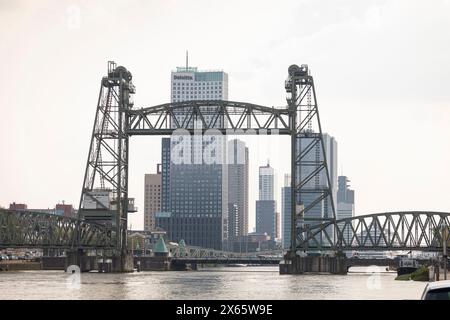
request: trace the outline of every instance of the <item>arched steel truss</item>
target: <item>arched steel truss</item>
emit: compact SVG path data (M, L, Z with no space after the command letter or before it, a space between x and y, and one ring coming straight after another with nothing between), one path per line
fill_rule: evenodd
M321 221L320 225L311 220L301 221L301 226L298 231L297 250L330 250L334 251L347 250L367 251L378 250L407 250L436 251L441 252L443 248L443 237L447 237L446 242L450 243L449 229L450 225L450 213L440 212L429 212L413 211L411 212L394 212L373 214L337 220ZM443 229L448 231L443 233Z
M112 231L105 228L104 226L93 223L88 223L71 218L38 212L28 211L16 211L0 209L0 248L12 248L16 247L37 248L66 249L110 249L114 247L112 239Z
M201 124L201 131L212 129L225 133L230 134L234 131L239 133L254 134L268 134L272 133L281 134L291 134L292 132L289 123L289 110L285 107L279 108L262 106L248 103L240 102L216 100L206 100L202 101L190 101L164 104L147 108L137 109L131 109L127 111L128 119L127 126L125 130L128 135L171 135L175 129L185 129L193 133L194 123Z

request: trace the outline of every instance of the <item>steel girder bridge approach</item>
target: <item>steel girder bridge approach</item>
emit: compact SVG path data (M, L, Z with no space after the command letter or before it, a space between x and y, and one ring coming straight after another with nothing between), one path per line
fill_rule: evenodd
M314 82L307 65L290 65L285 86L287 97L287 107L270 107L241 102L213 100L191 101L164 104L145 108L135 108L132 97L135 92L131 73L124 67L109 61L107 76L102 78L79 205L79 218L73 219L26 211L0 210L0 247L23 247L56 248L79 251L97 249L115 258L118 272L132 269L132 258L127 248L127 217L129 212L134 211L134 205L128 194L129 138L135 135L171 135L181 131L189 135L208 132L238 135L278 134L290 136L291 174L291 246L284 258L287 261L295 261L301 253L320 250L338 253L344 250L410 250L441 251L444 241L441 230L450 228L450 213L432 212L396 212L375 214L337 220L333 198ZM316 207L326 207L328 216L314 219Z

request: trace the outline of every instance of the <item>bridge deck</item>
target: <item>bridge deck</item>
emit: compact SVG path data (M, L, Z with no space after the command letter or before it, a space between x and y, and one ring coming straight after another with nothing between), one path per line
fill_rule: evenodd
M172 258L172 261L177 262L189 263L204 264L246 264L267 265L278 265L281 260L280 258L266 259L244 258Z

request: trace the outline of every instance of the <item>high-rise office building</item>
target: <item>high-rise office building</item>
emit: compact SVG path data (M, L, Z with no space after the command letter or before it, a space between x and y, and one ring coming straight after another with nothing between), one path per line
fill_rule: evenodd
M170 138L162 138L161 166L161 189L162 193L161 206L161 212L170 212L170 203L171 199L170 192L170 169L171 149L171 145Z
M275 239L277 234L276 229L276 203L274 199L274 171L272 167L271 168L268 162L268 165L259 167L259 200L256 201L256 231L258 234L267 233L273 241Z
M274 200L274 169L270 166L269 162L266 166L260 166L259 169L259 200Z
M144 230L148 231L155 229L155 214L161 211L161 174L160 165L157 165L157 174L145 174L144 199Z
M162 139L162 156L167 158L162 160L162 172L163 203L161 212L157 214L157 225L167 231L168 238L177 242L183 239L188 244L207 248L222 249L222 244L228 242L228 178L226 162L226 137L210 135L200 137L182 136L173 136L169 139ZM171 73L171 101L175 103L192 100L228 100L228 75L222 71L200 71L195 68L187 66L181 67ZM186 115L183 111L173 111L178 121L183 121ZM203 123L199 120L189 124L189 128L201 129ZM216 126L224 126L226 121L223 116L216 122ZM209 107L201 107L206 112ZM204 120L210 121L207 115Z
M275 230L276 234L275 232L275 237L276 239L280 239L280 212L277 211L275 214L276 215L276 219L275 222L276 220Z
M248 149L243 141L235 139L228 142L228 156L227 160L228 166L228 221L229 241L235 241L246 235L248 232L248 196L249 160L249 156Z
M324 146L330 179L330 187L335 207L336 209L337 189L337 143L335 139L329 135L325 133L323 137ZM317 204L308 212L306 217L313 218L331 218L333 214L330 198L328 196L327 201L322 201ZM309 189L307 188L319 190L328 186L328 183L325 169L314 175L314 177L305 184L304 189ZM307 161L313 162L315 161L323 161L323 153L320 144L316 144L313 148L313 151L308 152L304 159ZM300 199L306 208L318 195L305 192L300 194ZM315 166L303 166L301 169L301 177L303 179L312 174L315 169ZM301 149L304 149L313 141L308 138L301 139Z
M337 173L338 163L338 151L337 142L335 138L325 133L323 139L324 139L325 151L327 159L327 162L331 185L330 186L334 207L336 211L337 216L337 177L338 171ZM333 218L333 213L331 204L330 200L323 203L325 204L324 213L324 217ZM325 174L325 171L322 172Z
M177 70L172 72L171 77L171 102L178 102L194 100L228 100L228 74L220 70L212 71L202 71L197 69L197 67L189 67L188 65L185 67L178 67Z
M291 182L291 177L289 174L285 174L284 181L284 187L282 187L282 202L281 206L282 206L281 210L282 216L282 247L286 250L290 248L291 234L291 186L290 188Z
M334 206L337 215L337 143L335 138L324 132L323 137L323 141L330 180L330 187ZM328 181L325 170L322 170L318 173L314 174L315 166L310 165L308 166L302 166L300 176L304 179L312 174L313 178L306 183L303 188L305 189L320 190L328 187ZM307 218L333 218L333 214L331 198L327 196L326 200L321 201L308 210L304 217ZM323 161L323 151L320 143L316 143L306 155L303 160L311 163ZM301 192L300 195L300 200L306 209L318 196L317 193ZM300 140L300 150L306 150L310 146L314 138L304 138ZM330 227L327 232L332 239L334 236L334 229ZM328 241L324 236L321 240L325 243ZM314 222L307 222L310 224L314 224Z
M330 187L335 209L337 205L337 142L333 137L326 133L323 133L323 140L328 170L330 178ZM309 211L305 217L314 218L332 218L333 216L332 208L330 199L328 196L327 201L322 201L317 204ZM305 190L309 188L318 190L327 187L328 183L325 170L321 170L320 172L315 174L313 178L304 186ZM311 151L307 153L304 160L312 163L315 161L323 161L323 154L320 143L317 143ZM305 193L301 193L300 199L306 207L312 202L314 201L317 196L316 194ZM303 179L312 174L316 167L311 165L309 166L303 166L301 169L301 177ZM301 144L300 148L303 150L309 146L313 138L304 138L300 140Z
M349 188L350 187L349 183L350 181L347 176L339 176L338 179L337 199L337 203L345 203L354 204L354 191Z
M354 196L354 190L349 189L349 184L350 180L345 176L339 176L338 179L337 202L337 218L339 219L350 218L355 216ZM347 244L350 244L353 232L348 226L343 231L343 235L345 240ZM340 225L343 227L343 223Z
M262 234L266 233L270 236L271 240L274 240L276 236L276 215L275 200L256 200L256 234Z

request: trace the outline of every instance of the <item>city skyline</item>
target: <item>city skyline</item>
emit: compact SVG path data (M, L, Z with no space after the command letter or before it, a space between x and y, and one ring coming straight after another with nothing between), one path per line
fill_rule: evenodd
M450 157L450 151L445 147L450 136L447 125L450 120L448 85L449 66L446 60L450 52L448 37L450 5L445 1L437 2L433 7L419 2L386 2L349 5L288 2L292 10L271 6L269 2L258 2L259 10L254 12L254 3L239 4L241 10L236 12L217 3L206 6L200 1L196 5L198 18L219 19L216 12L234 14L244 17L251 13L255 20L254 28L241 23L231 26L219 25L213 30L205 30L205 35L211 39L211 45L206 49L202 40L177 37L178 41L170 44L166 39L181 33L193 33L201 27L201 22L186 16L186 5L180 2L176 7L158 3L158 9L173 19L161 19L150 6L137 7L130 5L111 4L108 11L100 10L97 4L77 2L81 18L78 26L68 19L68 4L46 1L55 5L50 8L30 2L19 1L9 4L2 2L0 30L3 41L1 54L5 75L0 82L6 93L0 97L4 113L0 120L1 150L8 150L8 156L3 162L0 175L9 185L0 189L0 204L6 207L13 202L25 202L31 207L45 208L61 200L78 207L83 172L98 91L95 80L104 75L106 60L114 60L131 70L137 90L135 105L141 107L168 102L170 82L168 72L184 61L185 50L189 49L191 65L200 65L206 69L219 66L228 72L230 77L230 95L233 99L271 106L285 105L284 82L290 63L308 63L314 73L324 131L333 134L340 142L340 162L358 194L358 215L396 210L421 210L450 211L445 195L440 192L428 192L429 185L439 190L450 189L450 172L446 170ZM137 227L143 211L142 175L152 169L161 154L152 147L161 139L139 139L131 143L130 195L136 198L139 213L130 214L130 223ZM128 45L117 48L111 34L98 39L104 26L94 18L97 13L103 18L118 19L121 14L132 17L126 44L138 45L144 41L153 44L134 51ZM275 138L271 146L271 163L282 174L291 172L286 161L274 159L284 150L289 150L289 139ZM299 11L308 27L292 35L286 25L278 26L270 17L282 17L282 21L290 21ZM250 181L255 181L255 169L269 156L262 151L260 157L250 155ZM215 48L225 40L240 50L219 54ZM268 147L250 136L246 142L249 150ZM436 162L425 171L416 170L431 157ZM256 193L255 186L250 182L249 213ZM12 35L9 30L30 34L24 41ZM93 48L88 52L76 44L80 39ZM183 29L169 25L172 20L179 21ZM37 88L35 84L44 82L52 85ZM48 181L49 188L41 188L42 181ZM428 145L426 154L417 146ZM256 26L262 29L252 38ZM39 33L46 33L46 39L39 39ZM440 80L423 83L424 78ZM35 119L46 119L44 125ZM161 37L160 29L168 31ZM331 51L336 53L331 56L325 54Z
M329 305L344 300L450 300L449 260L450 236L450 205L447 194L450 189L450 59L450 0L421 1L417 0L247 0L0 0L0 107L0 148L2 152L0 173L0 300L65 300L96 301L142 300L155 313L175 317L278 317L303 311L302 303L317 300Z

